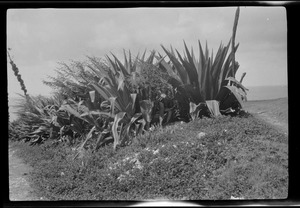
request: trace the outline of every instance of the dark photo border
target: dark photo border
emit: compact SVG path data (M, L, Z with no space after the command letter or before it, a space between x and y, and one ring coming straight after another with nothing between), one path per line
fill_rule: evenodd
M295 106L299 103L297 94L299 79L299 75L297 76L299 69L299 40L299 24L300 2L286 2L274 3L266 1L257 2L243 1L229 1L225 2L215 1L210 2L190 1L95 1L40 1L7 1L0 2L1 38L3 44L1 48L2 60L7 60L6 51L6 13L8 9L25 8L122 8L145 7L210 7L265 6L269 7L276 6L281 6L286 8L287 17L288 45L288 86L289 120L289 144L288 148L289 154L289 179L288 198L283 200L259 200L205 201L182 201L191 205L214 206L239 206L248 205L246 206L258 205L281 206L300 205L299 175L297 169L300 164L298 160L299 157L297 153L300 152L299 137L295 129L298 122L295 120L298 118L299 106ZM2 127L5 133L1 139L2 145L2 156L4 163L5 170L2 176L2 199L4 207L74 207L125 206L136 205L146 203L141 201L50 201L33 201L15 202L9 201L9 185L8 180L9 176L8 169L8 130L7 126L8 118L7 83L7 70L6 61L2 61L3 67L1 79L1 91L2 95L1 108L1 119L3 120Z

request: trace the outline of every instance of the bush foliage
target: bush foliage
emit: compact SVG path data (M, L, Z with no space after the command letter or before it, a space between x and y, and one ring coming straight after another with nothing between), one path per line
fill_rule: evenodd
M141 134L150 127L155 118L159 117L159 125L165 124L179 120L189 121L191 117L190 105L199 105L207 100L217 100L222 105L223 100L219 99L222 87L228 78L237 82L234 78L239 65L235 60L235 53L239 45L235 45L235 36L239 14L239 8L237 8L235 17L232 37L226 47L221 43L216 55L210 54L207 45L203 49L199 40L199 59L195 55L193 49L189 50L184 41L184 55L173 49L168 50L161 44L165 57L153 50L146 58L146 51L140 56L132 57L130 51L126 54L124 49L124 62L120 61L114 54L106 55L105 58L89 57L84 62L74 61L70 63L60 63L60 67L56 70L57 76L43 82L54 89L56 93L55 97L50 98L29 96L17 67L7 52L12 68L20 83L26 97L20 107L18 113L20 122L9 125L11 136L16 135L20 132L19 140L31 141L31 145L41 143L48 139L55 139L62 140L67 135L69 140L83 140L79 150L85 147L88 140L95 138L97 142L95 149L113 141L115 150L120 146L131 143L133 137ZM240 96L245 97L245 89L239 82L237 86L226 86L230 90L224 94L234 94L241 106ZM62 102L55 102L58 97ZM228 53L231 44L233 49ZM165 98L170 101L166 105ZM165 60L166 56L170 61ZM159 105L159 108L152 108Z

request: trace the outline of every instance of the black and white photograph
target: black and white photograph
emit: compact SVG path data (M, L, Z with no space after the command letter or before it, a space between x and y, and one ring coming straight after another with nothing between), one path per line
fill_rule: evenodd
M218 201L283 200L288 198L289 181L288 160L288 97L287 10L282 6L161 7L88 8L12 8L7 10L6 19L8 120L9 200L13 202L24 201L54 202L59 201L142 201L161 204L174 202L192 205L194 201L211 200Z

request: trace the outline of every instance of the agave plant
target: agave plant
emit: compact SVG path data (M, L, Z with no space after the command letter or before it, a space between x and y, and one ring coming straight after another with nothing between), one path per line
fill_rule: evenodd
M139 132L141 133L144 127L149 128L153 107L160 89L165 88L169 88L174 94L175 101L180 101L178 105L182 109L183 114L188 114L191 102L195 103L195 108L206 100L215 100L226 78L230 77L234 77L239 65L234 59L234 54L238 47L233 44L233 50L228 54L231 41L234 43L234 36L225 47L222 42L215 56L210 53L206 44L204 51L199 40L199 57L197 61L192 48L190 51L184 41L185 53L183 57L177 50L167 50L163 45L162 48L170 60L168 64L164 59L166 57L152 51L149 56L145 58L146 51L140 56L132 57L130 51L126 54L124 49L124 60L123 64L113 53L104 60L93 57L88 57L88 61L84 62L74 62L70 65L66 64L62 64L62 69L58 70L58 76L45 83L57 89L62 94L66 95L70 102L63 104L60 108L61 111L66 113L69 117L81 122L89 128L82 131L86 138L82 144L82 149L87 141L97 135L96 149L107 142L113 141L115 150L118 145L126 143L129 139L129 135L133 135ZM178 98L183 96L183 100Z
M36 96L32 97L20 95L19 103L16 104L18 118L17 120L19 132L19 139L25 139L25 141L31 141L31 143L40 142L44 139L49 137L50 133L51 125L53 125L54 120L53 116L52 111L58 108L59 104L59 98L48 98L41 96Z
M184 41L185 52L183 57L175 48L176 54L171 46L171 50L167 50L162 44L161 46L169 58L171 63L171 66L166 63L167 62L162 62L161 66L165 68L179 84L186 86L186 85L190 85L194 87L198 93L199 97L199 93L203 96L204 100L211 100L215 99L220 89L225 78L230 77L235 77L236 71L238 70L239 64L235 60L235 52L237 51L239 44L235 45L235 36L237 28L237 23L239 15L239 7L236 13L233 30L233 34L227 45L223 46L222 42L214 58L213 50L210 55L206 41L205 50L204 50L199 39L198 43L199 49L199 57L197 60L194 54L193 47L190 51ZM229 48L232 41L232 48L231 52L227 56ZM196 104L198 103L196 98L194 98Z
M225 78L229 76L235 75L239 65L236 61L235 65L235 69L236 69L233 73L231 69L232 68L231 61L234 53L230 53L228 57L227 55L230 45L231 39L225 47L222 42L214 59L213 54L210 57L207 45L206 43L205 52L203 50L200 41L198 41L199 49L199 59L197 60L194 54L193 49L189 50L184 41L185 53L184 58L176 49L177 57L173 50L167 50L163 45L162 47L170 59L172 65L169 67L165 64L163 67L170 68L174 67L175 71L177 74L173 76L181 85L186 86L193 86L197 92L195 96L203 97L204 100L210 100L214 99L218 93ZM192 98L197 102L197 97ZM238 46L237 44L234 52L237 50Z
M206 42L205 51L199 40L198 42L199 52L199 57L197 60L194 54L193 48L189 49L184 41L184 55L181 55L177 49L173 50L172 45L170 50L168 50L162 45L161 45L164 51L170 59L170 63L161 60L160 66L166 70L172 77L172 85L177 88L180 86L190 93L189 101L196 105L199 103L206 103L203 101L211 100L215 100L220 97L219 94L221 89L228 78L234 78L239 67L239 63L235 61L235 52L237 51L239 44L235 45L235 37L237 28L237 24L239 16L239 8L238 8L235 15L232 38L229 41L225 46L221 43L214 58L213 50L210 54ZM237 95L236 91L241 92L236 87L232 86L227 87L229 93ZM240 87L243 91L237 99L239 102L239 97L247 95L244 86ZM228 52L230 49L230 45L232 46L229 55ZM158 58L162 58L161 54ZM242 80L245 74L244 74L241 80Z
M58 77L55 78L51 77L52 80L45 83L59 90L60 93L65 94L70 102L66 103L59 108L75 118L91 126L98 135L96 148L110 140L114 141L114 147L123 142L121 136L125 131L125 138L130 132L131 127L135 121L139 119L141 115L138 111L137 98L138 91L133 91L127 83L128 78L134 76L137 70L138 61L144 61L145 52L140 59L137 56L133 62L130 52L128 58L124 51L125 63L123 65L118 58L112 54L113 59L106 55L106 61L92 57L88 57L88 61L84 63L74 62L70 65L65 64L61 64L62 68L58 72ZM148 64L154 60L154 52L145 60ZM88 140L94 136L88 136Z

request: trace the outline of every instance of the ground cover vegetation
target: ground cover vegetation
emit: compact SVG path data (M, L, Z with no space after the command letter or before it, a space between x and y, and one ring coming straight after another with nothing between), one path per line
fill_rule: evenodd
M269 170L263 171L264 162L259 163L255 162L231 164L232 155L248 158L252 151L247 152L247 148L254 147L264 148L263 143L281 138L277 134L271 133L272 137L265 141L259 133L263 131L252 117L232 118L227 114L238 116L243 114L242 102L246 97L246 89L238 81L234 78L239 65L235 60L234 55L238 48L234 41L239 8L236 15L232 39L225 46L221 43L215 57L210 53L206 43L205 50L198 41L199 53L198 60L193 50L188 48L184 41L184 56L178 50L161 46L165 54L161 54L155 51L134 56L124 51L124 62L112 54L103 58L89 57L83 62L60 63L56 77L51 77L43 83L52 87L56 91L52 97L30 96L24 90L24 96L20 95L20 101L18 105L18 119L9 123L9 137L11 141L24 141L33 146L23 146L29 162L34 166L35 186L50 199L133 199L154 198L158 196L176 199L187 197L189 199L227 199L229 194L253 197L258 193L268 190L260 195L268 198L281 197L279 187L270 177L275 177L271 171L276 171L284 190L286 186L286 161L284 148L280 149L280 154L276 159L280 162L272 164ZM198 133L203 130L205 136L201 139L197 139L196 128ZM16 65L9 55L11 66L15 69ZM225 186L227 180L232 180L232 186ZM217 107L209 105L207 101L214 101ZM183 145L192 145L187 148L180 147L179 143ZM283 141L273 141L278 143L280 148ZM263 183L256 183L261 176ZM225 128L231 133L225 136ZM158 150L160 144L166 146ZM258 171L255 175L254 169Z
M153 200L157 199L178 200L228 200L232 197L246 199L282 199L287 197L288 180L287 137L261 121L249 114L239 116L234 117L228 116L221 116L217 118L198 118L188 123L178 123L150 131L138 137L139 142L125 147L115 152L111 144L104 147L100 151L94 152L90 149L86 151L83 157L73 160L75 153L70 145L64 144L57 145L54 149L50 140L39 146L32 146L21 144L23 150L17 153L34 167L31 178L38 195L48 200Z

